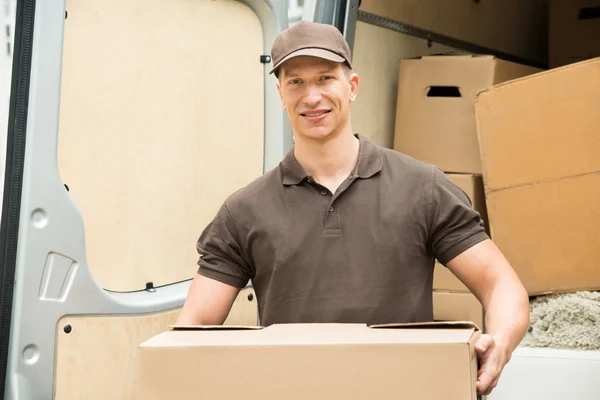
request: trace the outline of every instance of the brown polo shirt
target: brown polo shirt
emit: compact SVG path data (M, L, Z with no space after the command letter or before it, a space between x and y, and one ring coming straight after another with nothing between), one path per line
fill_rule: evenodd
M320 185L304 172L291 151L278 166L227 198L215 217L202 233L197 245L200 256L198 273L240 288L251 280L256 293L262 325L297 322L364 323L380 323L426 321L432 320L432 282L434 262L436 257L443 265L465 250L488 237L479 214L471 206L469 198L440 169L393 150L379 146L359 134L360 150L356 169L334 194Z

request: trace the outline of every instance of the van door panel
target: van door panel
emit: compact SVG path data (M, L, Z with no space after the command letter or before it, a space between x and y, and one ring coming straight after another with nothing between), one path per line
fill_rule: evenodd
M263 32L257 15L244 3L228 0L163 1L157 0L102 0L66 0L68 16L65 22L59 128L58 163L60 174L84 219L87 257L94 278L103 289L122 292L144 289L148 283L156 287L188 279L194 276L198 256L195 245L201 231L213 217L226 196L262 174L264 154L264 91L263 66L258 60L263 51Z
M55 400L83 399L92 400L116 399L129 400L139 399L136 395L139 391L138 375L139 371L138 348L140 343L165 330L176 321L181 308L163 312L132 316L99 316L65 317L58 322L57 329ZM253 287L247 287L239 293L224 325L233 325L256 326L258 321L257 304Z

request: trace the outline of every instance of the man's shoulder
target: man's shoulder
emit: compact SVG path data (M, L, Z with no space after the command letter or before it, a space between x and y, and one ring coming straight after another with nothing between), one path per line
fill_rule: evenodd
M396 150L379 145L377 145L378 148L382 157L384 171L386 168L393 176L398 178L407 177L417 177L423 179L433 179L434 171L439 168L434 165L418 159Z
M267 196L274 191L281 182L281 177L279 169L279 165L251 181L247 184L228 195L225 202L229 208L239 209L241 207L246 208L250 206L254 206L259 200L260 196L267 195Z

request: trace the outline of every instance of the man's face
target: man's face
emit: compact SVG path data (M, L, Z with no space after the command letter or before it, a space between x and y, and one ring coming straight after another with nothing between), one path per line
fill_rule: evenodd
M344 69L342 64L310 56L299 56L286 61L280 70L280 78L277 84L283 107L287 112L295 134L317 140L326 138L336 134L350 122L350 104L356 97L358 86L358 78L356 74L349 75Z

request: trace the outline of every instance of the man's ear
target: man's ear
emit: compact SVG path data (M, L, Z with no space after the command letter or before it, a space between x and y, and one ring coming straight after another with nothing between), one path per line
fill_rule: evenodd
M356 73L352 73L349 81L350 87L350 102L354 102L357 96L358 92L359 81L360 81L359 77Z

